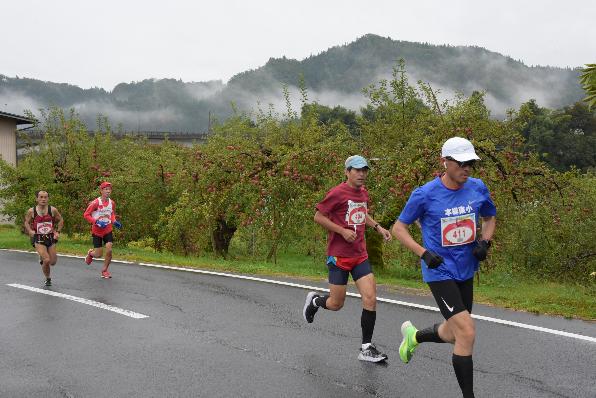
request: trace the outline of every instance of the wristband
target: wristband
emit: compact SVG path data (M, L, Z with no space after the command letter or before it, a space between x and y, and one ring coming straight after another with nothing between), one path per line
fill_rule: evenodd
M377 230L377 227L381 224L377 223L376 223L373 228L376 230Z

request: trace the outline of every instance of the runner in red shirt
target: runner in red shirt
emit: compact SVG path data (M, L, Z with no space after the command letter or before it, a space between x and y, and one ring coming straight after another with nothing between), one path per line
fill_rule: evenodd
M44 275L46 279L45 286L51 286L50 267L55 265L57 262L56 244L58 241L64 222L57 208L53 207L48 204L49 196L48 192L39 190L36 194L36 205L28 210L25 216L24 226L25 230L30 237L32 243L40 257L40 264Z
M101 273L101 277L107 279L112 277L108 270L112 257L112 246L113 242L112 225L117 228L121 228L120 222L116 220L115 203L110 197L112 190L112 185L108 182L102 182L100 187L101 196L90 203L84 213L84 217L92 226L91 233L92 231L93 248L88 251L85 262L90 265L94 257L98 258L103 256L103 245L105 244L106 251L104 259L104 266Z
M329 286L330 294L323 296L311 291L307 294L303 311L304 319L309 323L313 322L315 313L321 308L337 312L343 307L346 295L347 283L350 273L362 298L363 311L361 316L362 344L358 358L363 361L380 362L387 360L387 355L378 351L375 345L371 342L376 319L376 285L367 253L364 232L366 226L372 227L387 241L391 240L391 234L372 218L368 213L369 197L364 185L369 169L368 162L362 156L356 155L348 158L345 162L345 172L347 180L329 191L323 201L316 205L315 221L328 230L327 265L329 272Z

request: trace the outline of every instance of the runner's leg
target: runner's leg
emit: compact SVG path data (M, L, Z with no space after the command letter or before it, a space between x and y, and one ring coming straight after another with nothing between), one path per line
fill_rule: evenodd
M329 271L328 277L330 293L329 296L323 296L315 299L314 303L317 307L321 307L333 311L338 311L343 307L345 300L349 275L349 272L341 269L332 263L326 263Z
M367 259L365 263L361 264L354 268L352 273L357 288L361 295L363 307L361 317L362 339L362 344L358 359L364 361L379 363L387 360L387 355L379 351L372 342L372 338L374 331L376 320L376 284L374 276L371 270ZM360 272L366 275L361 276Z
M474 322L469 312L465 311L457 314L450 318L447 322L450 328L453 332L455 336L455 344L452 358L452 362L456 376L464 397L474 397L473 390L473 361L472 356L475 337L475 327Z
M50 279L50 256L48 253L48 249L45 245L40 243L36 243L35 248L42 262L41 267L43 273L46 279Z
M349 276L348 272L340 269L333 264L328 263L329 275L328 277L330 293L329 295L321 295L314 292L309 292L306 297L303 309L303 316L307 323L311 323L314 321L314 317L320 307L326 309L333 311L336 311L342 308L345 300L347 283Z
M92 240L93 248L89 249L86 259L87 264L91 264L93 258L98 258L102 257L103 252L102 251L103 241L102 237L96 235L92 235Z
M101 258L103 255L103 248L101 247L95 247L92 252L92 256L95 258Z
M49 255L50 261L49 265L52 266L54 266L57 262L57 255L56 244L54 244L47 248L47 250Z
M112 257L112 242L106 242L105 247L106 250L104 260L104 266L102 270L102 272L107 271L111 261Z
M374 277L372 273L370 273L354 281L361 296L363 309L361 317L362 337L362 344L367 344L371 343L373 333L376 320L376 285Z
M473 388L473 348L475 340L475 323L471 316L470 312L472 308L473 292L473 279L461 282L455 282L455 288L449 283L449 289L445 290L438 289L433 291L440 307L443 314L450 310L455 314L447 318L446 325L442 330L448 338L451 332L455 341L452 359L453 368L464 397L474 397ZM441 297L442 305L438 300L439 295ZM446 303L455 303L449 307Z
M469 280L461 282L455 282L459 290L463 306L471 315L473 303L473 279L469 279ZM455 343L455 334L449 325L448 321L444 321L438 328L438 335L442 341L450 343ZM422 330L417 333L417 339L422 332Z
M325 307L323 308L333 311L338 311L344 306L347 288L347 285L338 285L330 284L329 286L330 292L329 296L325 299Z

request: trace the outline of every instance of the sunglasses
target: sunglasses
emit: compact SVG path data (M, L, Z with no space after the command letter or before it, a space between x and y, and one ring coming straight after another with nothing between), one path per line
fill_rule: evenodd
M460 168L469 167L474 168L476 164L476 160L461 161L455 160L454 158L450 157L446 157L446 159L455 162Z

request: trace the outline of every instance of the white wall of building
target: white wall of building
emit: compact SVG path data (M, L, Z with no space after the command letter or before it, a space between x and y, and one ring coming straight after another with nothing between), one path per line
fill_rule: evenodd
M16 167L16 121L6 118L0 117L0 156L3 160L12 165Z

